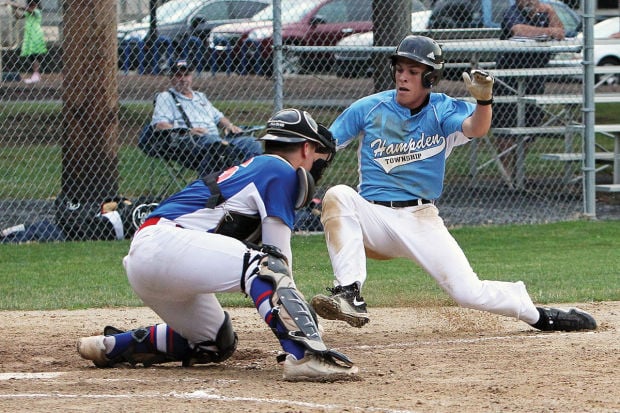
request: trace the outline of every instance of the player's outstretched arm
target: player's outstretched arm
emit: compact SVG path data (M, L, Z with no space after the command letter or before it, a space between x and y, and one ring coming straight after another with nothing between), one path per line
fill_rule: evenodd
M466 136L471 137L481 137L486 135L491 125L493 96L493 89L494 79L489 73L475 69L469 73L465 72L461 75L468 90L477 103L474 113L463 122L463 131Z

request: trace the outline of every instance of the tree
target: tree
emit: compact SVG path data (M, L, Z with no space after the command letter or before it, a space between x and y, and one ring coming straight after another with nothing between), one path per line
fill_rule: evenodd
M118 195L118 131L119 127L118 110L116 15L116 0L64 0L63 81L63 126L61 190L64 195L74 202L99 201L106 197Z
M410 33L411 27L411 0L395 0L392 2L387 2L380 0L373 0L373 26L374 38L373 42L374 46L389 46L395 48L401 39ZM372 65L375 69L373 73L374 88L376 92L393 87L390 65L386 54L380 53L372 53Z
M156 73L156 66L159 62L153 62L155 44L158 36L156 11L159 4L158 0L149 0L149 17L150 15L149 29L145 39L145 47L146 51L145 55L146 61L150 67L151 73Z

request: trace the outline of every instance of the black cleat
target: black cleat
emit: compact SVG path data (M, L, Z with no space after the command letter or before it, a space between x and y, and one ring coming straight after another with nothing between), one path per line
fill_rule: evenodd
M595 330L597 326L595 319L589 314L584 311L574 308L567 310L563 310L555 308L547 308L537 307L540 314L540 320L531 326L543 331L568 331L591 330Z
M369 322L369 316L367 312L365 300L361 297L357 284L353 284L348 286L338 286L326 289L331 292L331 296L319 295L313 297L310 303L317 314L326 319L333 320L342 320L354 327L361 327Z

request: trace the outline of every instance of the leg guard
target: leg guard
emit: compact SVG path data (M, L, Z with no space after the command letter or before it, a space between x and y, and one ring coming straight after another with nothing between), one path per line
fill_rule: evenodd
M218 363L230 358L237 348L238 338L237 334L234 332L229 314L225 311L225 318L223 323L218 332L214 341L208 341L197 343L193 349L192 353L187 358L183 360L183 366L187 367L195 364Z
M327 361L334 364L341 362L348 366L353 366L352 362L346 355L327 348L320 335L316 315L303 296L296 288L292 278L286 258L278 249L272 246L265 245L261 247L251 246L252 249L259 250L265 254L256 256L250 260L247 256L244 264L242 280L253 262L258 261L258 265L250 272L250 277L257 277L257 281L270 285L268 297L260 296L269 301L269 313L261 314L283 346L286 352L285 342L294 343L302 352L314 354ZM260 306L257 296L252 295L258 310ZM304 354L295 354L298 359L304 358ZM242 290L246 291L244 282L241 282Z
M120 354L110 359L109 363L110 367L116 364L125 362L135 366L140 363L145 367L149 367L154 364L158 364L167 362L180 361L175 356L160 352L150 344L149 335L150 337L150 327L144 327L136 329L130 331L132 340L133 340L127 349ZM114 327L106 326L104 329L104 335L107 336L111 335L124 334L125 332ZM146 347L147 351L141 350L137 350L137 347L144 348Z
M301 343L309 350L313 352L323 352L328 351L320 335L314 313L310 309L303 296L298 292L290 275L289 268L285 258L278 250L272 247L264 250L267 254L260 259L258 277L271 283L274 287L274 293L271 298L272 310L272 329L278 338L285 339L287 338ZM276 324L279 320L287 331L284 335L277 331Z
M108 363L109 367L119 363L128 363L134 366L140 363L147 367L156 364L181 361L184 366L190 366L194 364L217 363L227 359L236 351L237 341L237 336L233 329L229 314L225 312L225 319L217 334L215 340L202 342L192 345L182 336L168 327L161 324L149 327L140 328L126 332L117 328L109 326L104 327L104 336L117 336L117 343L121 340L119 351L113 351ZM160 338L165 342L157 344L158 328L166 328L165 337ZM124 335L124 339L119 338Z

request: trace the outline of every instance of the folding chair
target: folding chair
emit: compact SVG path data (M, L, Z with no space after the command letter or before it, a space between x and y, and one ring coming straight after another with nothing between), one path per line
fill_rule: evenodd
M256 154L247 152L242 148L234 145L234 138L254 138L256 133L266 126L241 126L243 132L236 134L229 134L220 142L203 144L200 137L192 136L187 129L156 130L148 123L143 128L138 141L139 148L154 161L151 165L152 178L157 174L157 170L163 167L170 180L164 187L162 195L167 195L186 186L188 181L213 172L223 170Z

